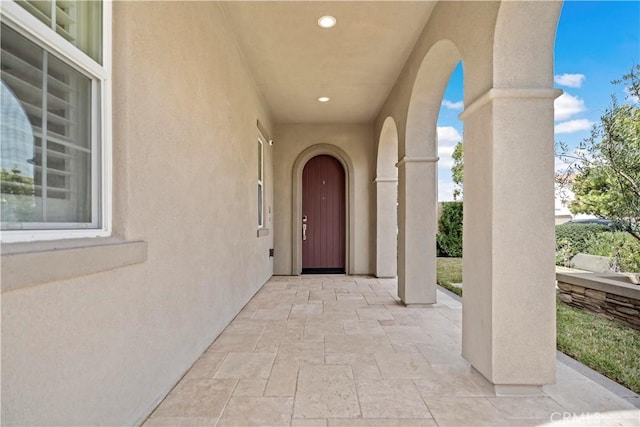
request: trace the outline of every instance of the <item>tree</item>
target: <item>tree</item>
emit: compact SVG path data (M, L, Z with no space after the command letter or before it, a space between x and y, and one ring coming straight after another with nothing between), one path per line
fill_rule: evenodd
M23 175L18 168L14 166L10 172L3 168L0 171L0 211L3 221L11 221L25 222L35 220L36 216L35 208L36 206L35 187L34 178Z
M640 96L640 65L634 67L629 74L624 75L621 80L611 82L615 84L625 84L627 93L627 103L619 104L615 95L612 95L611 105L606 109L599 123L592 128L590 137L581 142L573 155L566 154L566 146L562 147L564 154L560 156L574 161L565 175L575 174L573 185L575 200L569 207L572 213L585 213L612 220L621 229L628 232L640 241L640 107L638 103Z
M463 156L463 141L459 141L456 145L452 154L454 164L451 169L452 175L452 179L456 187L453 192L454 200L457 200L458 197L462 195L463 187L464 170L463 165L464 165Z
M2 194L22 195L31 196L35 194L34 182L33 178L22 175L20 169L15 167L9 172L3 168L0 172L0 190Z

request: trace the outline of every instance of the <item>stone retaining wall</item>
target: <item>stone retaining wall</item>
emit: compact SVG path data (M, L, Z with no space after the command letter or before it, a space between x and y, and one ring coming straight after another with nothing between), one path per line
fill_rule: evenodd
M619 280L612 279L612 275L601 276L597 274L579 273L557 273L556 276L558 284L560 300L570 305L584 309L627 326L640 330L640 286L624 282L624 276Z

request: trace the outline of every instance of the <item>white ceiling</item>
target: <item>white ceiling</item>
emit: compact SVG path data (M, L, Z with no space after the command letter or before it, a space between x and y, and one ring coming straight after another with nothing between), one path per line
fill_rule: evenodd
M373 120L387 96L435 5L435 1L353 2L349 1L303 2L251 2L236 1L223 3L241 49L246 56L259 89L263 94L274 119L280 123L359 123ZM317 25L318 18L325 15L333 15L338 21L333 29L323 29ZM317 102L319 96L328 96L332 100L326 103Z

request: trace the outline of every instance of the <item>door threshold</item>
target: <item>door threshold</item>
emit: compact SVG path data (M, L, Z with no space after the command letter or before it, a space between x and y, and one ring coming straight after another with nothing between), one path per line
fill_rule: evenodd
M301 274L346 274L344 268L303 268Z

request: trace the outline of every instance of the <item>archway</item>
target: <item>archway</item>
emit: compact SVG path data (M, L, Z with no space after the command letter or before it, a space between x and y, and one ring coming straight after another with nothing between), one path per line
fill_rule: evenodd
M437 117L449 76L460 59L464 64L464 112L459 116L464 122L465 159L464 232L464 296L462 330L462 355L481 373L494 384L498 393L528 392L528 387L554 382L555 369L555 310L554 291L553 230L553 100L560 92L553 89L553 44L561 3L535 2L504 2L485 5L470 3L439 3L433 14L457 20L458 25L425 31L417 45L418 52L405 73L411 84L406 105L406 128L400 132L398 172L399 184L399 241L398 294L406 304L429 304L435 302L435 252L437 183ZM394 108L385 111L386 115L399 113ZM473 26L476 32L467 31L466 26ZM391 96L404 96L400 91Z
M398 226L399 230L398 241L399 248L398 265L398 294L405 304L432 304L436 302L436 244L437 222L437 122L443 95L451 74L461 58L458 48L450 40L441 40L431 47L422 61L412 89L408 110L404 145L401 149L401 157L398 163L399 192Z
M380 135L378 144L376 177L374 182L376 187L376 277L395 277L397 273L397 188L398 177L396 165L398 153L398 135L395 120L391 117L386 117Z
M304 167L310 159L320 155L328 155L337 159L344 169L345 177L345 248L346 252L345 261L345 271L347 275L353 271L354 249L354 234L353 214L354 208L353 185L353 164L348 155L339 147L329 144L317 144L306 149L299 155L294 163L292 171L292 234L292 275L299 275L302 271L302 230L303 226L302 197L302 179Z

